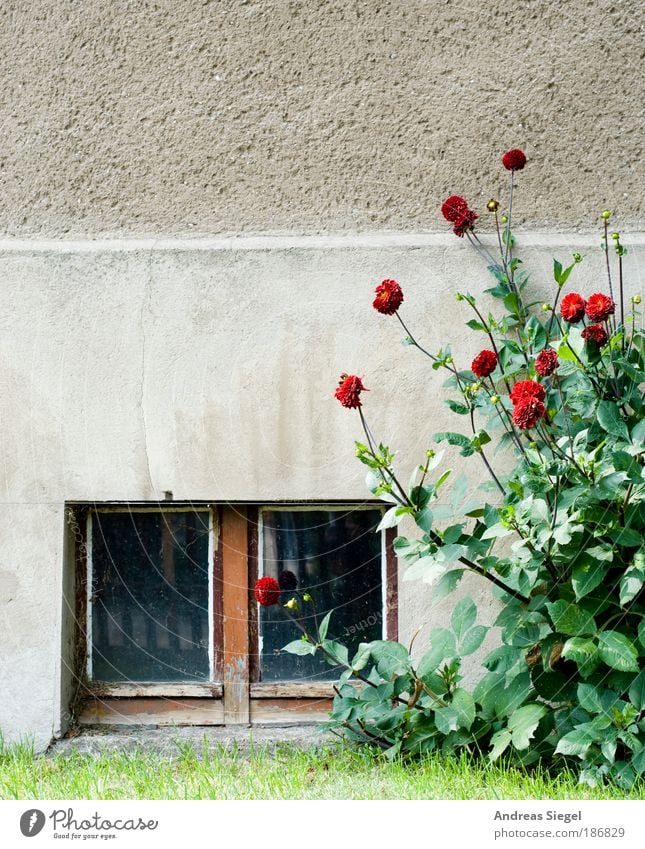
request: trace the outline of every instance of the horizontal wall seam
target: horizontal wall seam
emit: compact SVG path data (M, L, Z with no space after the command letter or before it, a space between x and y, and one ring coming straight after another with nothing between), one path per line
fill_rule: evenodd
M412 249L469 246L465 243L457 242L452 234L384 232L326 235L280 235L195 238L118 238L67 240L45 239L0 239L0 253L50 253L71 254L84 253L159 252L276 251L342 249L387 249L391 248ZM544 233L520 231L515 233L518 248L542 248L570 246L575 249L600 248L601 231ZM638 232L633 234L623 232L623 242L627 248L645 246L645 233ZM496 240L495 234L479 233L484 240Z

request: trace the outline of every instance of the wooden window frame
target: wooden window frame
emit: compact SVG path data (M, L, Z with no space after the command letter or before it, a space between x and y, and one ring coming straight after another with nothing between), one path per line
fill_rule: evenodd
M72 706L71 712L82 725L232 725L302 724L326 720L334 694L334 682L260 682L258 607L253 592L259 569L260 513L262 509L298 510L383 509L382 502L314 502L233 504L172 502L156 503L82 505L73 507L76 515L86 519L78 524L85 529L83 538L76 540L75 564L76 608L76 649L75 668L80 672L77 704ZM176 683L171 682L151 683L139 682L111 683L92 681L89 659L91 635L90 594L91 590L91 515L97 512L172 512L210 510L209 531L209 615L211 619L211 645L209 649L211 680L204 682ZM395 530L389 529L383 533L383 637L394 640L398 639L398 570L393 544Z

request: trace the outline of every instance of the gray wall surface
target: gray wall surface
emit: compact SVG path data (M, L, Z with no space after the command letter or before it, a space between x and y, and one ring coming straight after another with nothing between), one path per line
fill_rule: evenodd
M0 5L0 188L3 205L0 233L16 236L266 233L445 229L437 207L447 193L463 193L478 207L506 188L498 157L509 147L524 147L531 162L520 177L526 192L515 209L531 226L554 230L593 226L602 207L618 210L623 224L642 225L641 128L644 97L638 5L622 0L533 0L479 3L468 0L205 0L7 0Z
M0 251L4 306L0 313L0 420L2 447L0 478L5 520L0 525L0 729L10 738L31 734L42 747L60 727L66 700L60 694L61 678L68 679L69 617L62 591L69 581L64 504L71 501L159 501L169 489L177 500L361 500L369 497L364 468L354 457L353 440L363 437L357 412L343 409L332 395L342 371L365 375L364 413L377 436L397 451L397 469L405 482L438 431L462 428L464 422L444 406L443 379L417 350L399 344L404 334L395 318L378 315L371 307L374 282L395 275L406 291L402 313L420 342L433 351L452 341L456 365L464 368L485 343L483 336L464 329L469 307L455 302L454 293L465 288L480 296L491 280L466 242L450 237L381 236L235 239L203 242L6 243ZM568 285L587 294L603 286L603 257L595 237L560 239L520 235L517 249L534 275L534 293L541 300L549 293L553 256L565 262L575 248L586 254ZM419 626L443 622L454 598L433 609L429 587L417 582L400 583L400 634L406 642ZM631 240L625 263L628 294L643 291L642 267L645 239ZM441 467L468 470L474 488L483 475L476 456L465 461L449 451ZM492 616L490 587L475 577L462 588L473 592L486 618Z

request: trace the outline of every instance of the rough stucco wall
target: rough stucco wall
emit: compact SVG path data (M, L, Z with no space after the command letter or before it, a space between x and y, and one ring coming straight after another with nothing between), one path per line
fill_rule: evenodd
M6 1L0 6L0 186L3 202L0 231L6 235L133 234L195 235L234 232L317 232L414 229L443 230L437 206L447 192L460 191L478 205L505 188L498 156L508 146L524 146L531 162L520 178L525 191L516 209L532 226L562 229L593 226L599 210L608 205L631 227L643 222L641 162L642 38L634 8L627 0L531 0L477 4L469 0L384 0L380 2L269 0L111 0Z
M15 244L0 251L4 304L0 317L0 426L2 441L0 484L6 517L0 528L0 728L10 739L32 733L38 745L45 745L59 725L71 687L62 647L70 644L69 621L64 624L62 592L71 590L64 573L65 501L160 500L169 489L177 500L365 499L364 469L353 456L353 439L362 437L357 414L340 408L332 395L339 372L363 373L371 392L364 396L366 415L377 436L397 450L397 467L406 481L436 432L463 425L441 402L443 376L432 371L423 355L399 344L403 334L395 319L377 315L371 307L373 281L395 273L405 288L404 313L414 334L433 351L452 340L456 364L466 365L482 344L477 334L461 332L470 313L453 295L464 287L479 295L491 282L467 244L452 237L356 238L225 240L203 244ZM554 256L564 260L578 247L586 255L571 281L586 294L596 289L603 274L603 258L595 239L519 238L518 251L535 275L536 296L544 298ZM400 637L407 642L419 625L447 621L451 599L432 610L429 589L419 582L400 584ZM645 241L632 241L625 263L628 293L641 292ZM488 588L475 578L463 586L473 593L485 617L492 617ZM480 466L448 454L444 465L471 470L473 485L481 478Z

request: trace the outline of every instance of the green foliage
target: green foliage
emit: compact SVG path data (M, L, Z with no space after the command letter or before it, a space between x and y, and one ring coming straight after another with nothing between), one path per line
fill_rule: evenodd
M442 487L450 472L439 473L440 456L430 450L407 489L401 488L393 468L393 455L386 446L357 446L360 459L373 471L371 490L394 503L381 526L395 526L405 514L416 520L418 538L396 537L395 550L406 568L405 580L432 584L435 603L456 590L465 571L477 573L503 602L496 623L503 642L483 659L483 675L472 693L460 685L461 659L479 650L489 629L476 621L477 611L472 599L463 598L454 606L449 628L433 628L425 654L415 660L405 646L381 641L363 646L341 683L330 720L351 738L382 747L391 758L401 753L477 751L527 764L542 760L577 768L582 782L594 786L608 780L627 789L645 772L645 500L645 337L637 310L620 301L604 323L609 338L599 344L582 336L586 318L577 326L560 318L558 302L581 257L566 267L555 259L552 271L557 288L554 304L536 313L523 302L527 275L503 247L498 262L490 266L496 285L488 291L499 307L487 315L471 294L457 296L476 314L467 321L468 328L489 338L485 347L498 353L498 366L489 379L459 369L446 349L431 357L433 369L447 368L448 406L472 432L444 431L434 436L491 473L491 486L481 486L475 498L459 478L446 499ZM515 382L538 381L544 390L544 413L523 429L514 421L510 390ZM515 465L508 473L494 472L492 442L515 453ZM546 349L558 352L557 368L547 377L536 370L536 356ZM503 245L511 242L510 222L503 234Z

